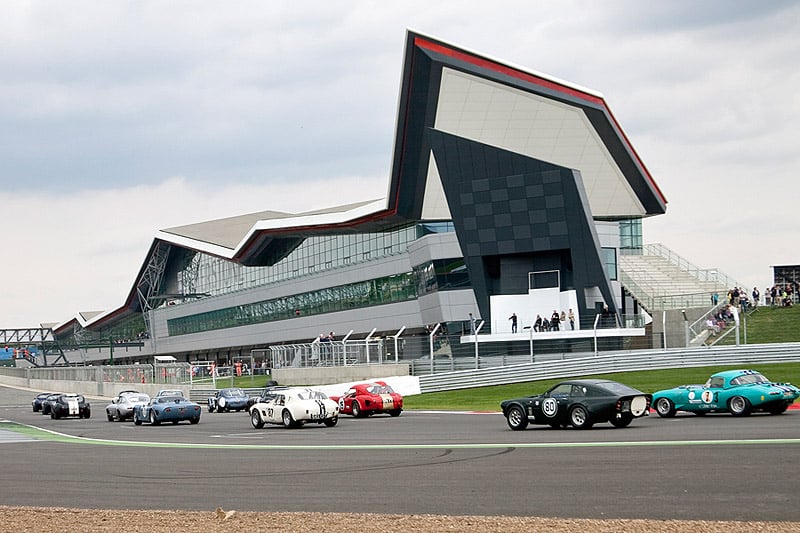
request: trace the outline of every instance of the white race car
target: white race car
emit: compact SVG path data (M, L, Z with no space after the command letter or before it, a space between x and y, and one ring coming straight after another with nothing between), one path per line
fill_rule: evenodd
M280 388L264 396L261 401L254 404L249 410L251 422L254 428L261 429L266 424L283 424L286 428L300 427L306 422L324 424L329 427L335 426L338 422L339 408L338 404L329 398L322 392L306 388Z

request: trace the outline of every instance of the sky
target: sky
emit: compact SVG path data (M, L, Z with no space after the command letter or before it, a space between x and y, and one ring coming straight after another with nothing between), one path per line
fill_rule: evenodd
M406 30L411 29L482 54L600 92L668 201L667 214L644 220L644 242L664 244L700 268L717 268L749 288L771 285L773 265L800 264L797 206L800 195L800 3L740 1L466 1L342 2L76 1L50 2L0 0L0 235L4 257L0 263L0 328L27 328L70 319L80 312L117 309L125 300L158 229L270 209L295 212L384 197L388 186Z

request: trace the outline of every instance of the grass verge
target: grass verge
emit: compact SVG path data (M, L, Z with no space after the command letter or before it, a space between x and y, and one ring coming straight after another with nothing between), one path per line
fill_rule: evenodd
M543 392L564 379L555 379L441 392L431 393L404 397L404 409L488 411L499 411L499 405L502 400L518 397L529 396ZM597 374L580 377L611 379L649 393L685 384L703 384L711 374L722 370L744 368L741 364L733 366L719 366L602 374ZM800 383L800 364L795 363L762 364L756 368L772 381Z

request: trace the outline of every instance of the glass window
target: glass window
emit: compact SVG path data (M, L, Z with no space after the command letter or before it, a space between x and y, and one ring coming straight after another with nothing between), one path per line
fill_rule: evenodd
M603 257L605 269L608 276L610 280L614 281L618 279L617 264L617 254L615 248L602 248Z

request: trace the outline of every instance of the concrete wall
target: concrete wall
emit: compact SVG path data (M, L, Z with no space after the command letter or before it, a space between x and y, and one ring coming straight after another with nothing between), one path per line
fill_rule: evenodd
M34 391L73 392L92 397L111 398L115 396L122 390L136 390L152 396L156 395L159 390L166 389L181 389L188 398L191 387L186 385L158 384L143 384L87 381L32 379L5 375L0 374L0 384L30 389Z
M397 363L399 364L364 365L337 367L285 368L277 368L272 370L272 378L282 385L323 385L357 381L366 381L387 376L406 376L410 374L410 365L406 363Z

